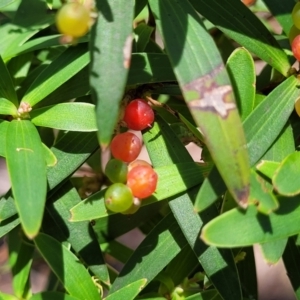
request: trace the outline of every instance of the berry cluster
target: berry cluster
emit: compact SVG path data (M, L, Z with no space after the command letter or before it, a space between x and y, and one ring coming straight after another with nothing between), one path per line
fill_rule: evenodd
M289 39L290 41L293 54L298 61L300 61L300 2L297 2L293 9L292 13L292 17L293 23L294 24L290 30L289 35Z
M56 16L56 25L59 32L63 34L63 38L61 40L62 43L68 43L72 42L73 43L77 41L77 39L85 35L89 30L94 21L95 14L93 11L93 5L91 1L87 1L82 4L81 1L77 0L77 1L70 2L63 5L57 13Z
M113 183L107 190L104 196L106 208L114 212L120 212L124 214L130 214L134 213L139 209L142 199L149 197L154 193L156 188L158 177L152 166L145 161L141 160L136 160L142 148L142 143L138 136L131 132L125 132L116 135L113 139L110 146L111 152L114 158L107 163L105 170L106 177ZM141 99L135 99L128 104L125 111L123 120L129 129L136 130L142 130L150 127L154 120L154 113L150 105L145 101Z

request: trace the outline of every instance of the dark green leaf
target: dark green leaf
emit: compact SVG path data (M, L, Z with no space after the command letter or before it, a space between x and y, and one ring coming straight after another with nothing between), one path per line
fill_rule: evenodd
M0 103L4 102L3 101L2 97L3 98L7 101L7 100L11 102L15 107L18 107L18 100L13 83L12 79L0 55L0 75L1 73L0 79ZM0 114L7 114L2 112L2 109L0 109ZM2 108L2 103L1 106Z
M111 287L110 294L118 290L122 287L134 282L144 277L149 282L177 255L186 244L186 241L177 223L172 214L168 214L147 236L138 247L134 253L130 258ZM140 263L136 263L138 260Z
M288 241L285 251L283 255L284 264L286 268L291 283L294 289L296 298L299 299L300 297L300 255L299 246L298 248L296 244L295 246L295 241L293 237L290 237Z
M129 2L121 0L114 0L110 1L96 1L100 14L92 30L91 35L90 49L91 55L91 67L90 80L92 96L96 105L97 124L99 131L98 137L100 142L103 146L107 146L110 142L111 137L118 118L119 106L123 96L130 64L131 57L132 33L132 25L134 9L134 1Z
M9 233L8 237L9 255L9 259L10 267L12 271L13 279L12 286L13 284L14 294L21 299L26 299L31 296L30 281L30 273L32 262L34 250L34 245L27 240L22 234L20 227L17 227Z
M276 69L281 73L286 76L288 73L290 66L287 55L286 55L270 32L262 23L241 1L229 0L222 1L222 6L218 0L213 0L209 2L202 0L198 1L194 0L190 0L197 11L211 22L228 36L243 46Z
M263 1L267 6L272 14L277 20L281 26L283 30L288 37L289 33L289 32L293 24L293 22L291 17L291 13L295 5L295 1L291 0L287 0L283 2L280 0L263 0Z
M46 163L43 153L43 149L38 132L32 123L27 120L17 121L19 120L13 120L9 125L7 129L6 157L9 174L16 206L20 217L21 223L27 236L33 238L38 232L40 228L43 216L47 188L46 175Z
M145 24L145 23L141 23L134 29L136 44L136 52L144 52L145 48L149 41L151 35L153 31L153 27L151 27Z
M230 77L233 88L235 94L236 100L242 120L244 120L252 111L254 107L255 93L255 85L256 81L255 74L255 68L253 59L250 53L244 48L237 48L231 55L228 59L226 65L227 71ZM244 71L243 72L243 76L241 76L240 70Z
M300 90L297 86L299 85L299 80L292 75L277 87L258 105L250 116L244 121L244 126L247 142L247 146L249 150L250 164L253 165L259 160L272 144L283 128L292 112L294 108L294 102L300 95Z
M82 69L89 63L89 54L86 48L86 45L77 45L79 46L69 48L65 51L46 68L36 79L31 85L23 97L22 101L28 103L32 106L43 100L43 99L69 79L76 74Z
M37 248L51 269L56 275L61 282L68 293L72 296L77 297L80 299L99 300L99 295L97 289L92 280L88 272L84 267L78 260L78 258L65 247L56 240L45 234L41 233L35 237L34 242Z
M228 188L238 203L246 208L249 191L249 166L247 152L245 146L245 139L237 109L235 104L231 86L219 52L211 37L204 27L199 16L187 0L178 2L173 0L164 1L150 0L149 4L155 17L158 28L163 37L167 51L185 98L197 124L205 137L205 143ZM197 56L193 50L197 48Z
M83 261L96 276L103 282L109 285L109 279L107 269L103 259L101 251L94 232L89 221L75 223L69 222L70 214L70 208L79 203L81 200L77 192L68 181L64 186L59 189L49 200L46 207L46 216L43 227L46 233L50 234L61 242L68 241L76 252L82 259Z

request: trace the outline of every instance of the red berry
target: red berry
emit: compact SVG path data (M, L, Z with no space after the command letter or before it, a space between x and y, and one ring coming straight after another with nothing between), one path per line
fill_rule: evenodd
M128 172L135 167L141 165L147 166L152 168L152 166L147 162L143 160L138 159L132 162L128 165Z
M300 35L297 35L294 39L291 46L292 47L292 51L295 58L299 61L300 61Z
M149 104L145 101L142 99L137 99L130 102L125 109L124 120L126 123L129 129L136 130L142 130L148 127L153 123L154 119L154 114L153 110Z
M138 165L130 170L128 173L127 178L127 185L131 190L134 196L141 199L146 198L150 196L155 192L157 184L158 179L158 175L157 174L151 167L143 165Z
M137 158L141 150L142 146L141 140L134 134L130 132L124 132L126 133L122 133L115 136L112 141L110 147L112 154L116 159L119 159L125 162L131 162Z

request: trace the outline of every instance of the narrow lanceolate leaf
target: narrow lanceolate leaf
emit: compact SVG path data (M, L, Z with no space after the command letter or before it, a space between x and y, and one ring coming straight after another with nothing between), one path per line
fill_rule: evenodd
M6 155L6 133L9 123L9 122L4 120L0 120L0 156L5 157Z
M142 52L144 51L147 44L148 44L149 40L154 28L149 26L144 23L140 23L134 30L135 35L135 39L136 43L135 44L136 48L136 52Z
M31 120L36 126L48 127L61 130L76 131L96 131L97 129L95 114L95 107L93 104L76 102L74 103L62 103L33 110L30 114Z
M203 268L206 274L224 299L241 299L240 283L232 254L230 250L218 249L214 247L207 247L199 238L199 233L203 225L219 214L214 207L204 214L196 214L193 207L193 202L199 187L195 187L194 189L186 191L186 193L169 202L170 207L174 216L178 223L190 246ZM152 162L153 166L161 166L182 161L191 162L192 158L184 146L179 140L176 135L167 123L157 116L155 125L148 131L143 134L143 138ZM211 257L214 257L214 264L211 264Z
M44 157L42 144L36 128L29 120L13 120L9 125L7 129L6 140L6 156L8 169L12 186L12 189L18 213L20 217L21 223L26 234L29 238L33 238L38 232L40 228L44 210L44 206L46 198L47 183L46 178L46 165Z
M252 57L250 53L244 48L238 48L231 54L227 61L226 68L231 80L232 85L236 99L237 104L240 114L242 120L244 120L252 111L254 107L255 95L255 84L256 78L254 62ZM243 76L241 76L240 70L243 70Z
M300 184L299 180L300 168L300 152L294 152L288 156L281 162L279 166L276 170L272 178L272 182L274 187L278 193L284 195L288 196L292 196L300 193Z
M33 258L34 250L34 246L29 240L24 237L19 226L9 233L8 237L9 255L9 262L13 277L12 283L15 295L22 299L27 299L31 296L30 281L30 272Z
M274 177L275 172L279 166L281 164L278 162L262 160L258 165L257 163L256 169L261 173L267 177L271 179L272 179L273 175Z
M147 279L140 279L136 281L125 286L124 286L118 290L104 298L106 300L124 300L122 299L132 300L136 299L136 297L147 283Z
M113 0L108 3L101 1L97 1L97 7L100 13L94 26L91 35L90 49L92 62L90 78L91 90L92 95L96 104L97 123L99 131L99 141L104 146L108 145L118 118L119 106L123 96L130 64L131 56L131 48L133 36L132 29L132 24L134 9L134 1L129 2L121 0Z
M1 0L0 3L0 9L2 9L6 6L16 1L17 0Z
M247 141L247 145L249 153L250 165L253 166L261 158L271 145L284 127L294 108L294 103L300 95L300 90L298 86L300 82L296 77L291 76L272 91L254 110L244 123L244 128Z
M274 16L281 26L285 34L288 36L290 30L293 25L293 22L291 17L291 13L295 5L295 1L291 0L282 1L280 0L263 0L263 1L269 9L272 15Z
M92 280L88 272L80 262L76 256L60 243L56 240L48 235L41 233L33 240L38 250L49 266L61 282L66 290L70 295L80 299L99 300L99 295L97 289Z
M168 214L162 221L158 223L142 242L130 258L111 287L110 294L112 294L121 288L142 278L146 279L148 283L176 256L187 243L177 223L172 214Z
M22 101L28 103L32 106L44 99L47 96L56 89L86 66L89 62L89 54L85 44L69 48L65 51L48 66L35 80L31 85L23 97Z
M12 102L9 100L4 98L0 98L0 114L5 115L16 115L17 113L17 109L13 102Z
M0 75L1 73L0 80L0 114L4 114L1 111L1 105L2 101L1 97L11 102L16 108L18 105L18 100L14 87L12 79L7 69L5 64L0 55Z
M241 206L246 207L249 193L249 167L247 150L245 146L246 143L241 123L228 76L217 48L208 32L204 29L199 16L187 0L178 2L174 0L162 1L150 0L149 3L155 17L158 28L163 37L167 51L185 98L197 124L205 137L205 142L219 171L232 195ZM197 48L197 56L193 50Z
M213 0L208 2L205 0L190 0L190 1L197 11L215 25L229 37L236 41L243 46L269 64L281 73L286 76L290 67L289 61L287 56L283 50L269 31L262 23L241 1L229 0L222 1L222 5L218 0Z
M193 162L186 163L182 163L169 165L164 167L156 168L155 169L159 179L155 193L142 201L142 206L173 197L182 192L201 183L204 178L204 174L207 173L207 169ZM106 217L108 213L104 203L104 196L105 190L102 190L94 194L78 204L71 209L71 215L72 213L71 221L78 221L96 219ZM113 214L113 212L109 212L109 214Z
M68 180L47 202L46 210L43 225L44 231L61 242L68 241L76 252L97 278L109 285L109 277L106 265L104 261L100 247L95 234L89 221L75 223L69 222L70 214L70 209L82 200L76 190Z
M220 247L238 247L252 245L256 243L263 243L273 241L294 235L300 232L300 225L298 221L300 210L300 199L298 195L292 198L279 197L279 208L270 214L268 216L257 212L257 209L255 205L249 205L249 206L246 212L238 209L233 209L216 218L204 226L202 232L201 237L206 243Z

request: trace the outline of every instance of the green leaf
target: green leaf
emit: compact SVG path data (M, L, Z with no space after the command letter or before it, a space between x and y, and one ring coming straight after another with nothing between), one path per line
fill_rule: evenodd
M6 135L7 129L9 125L9 122L4 120L0 120L0 156L5 157L6 155Z
M272 178L272 182L274 187L278 193L284 195L289 196L293 196L300 193L300 186L299 181L294 179L299 178L300 158L300 152L294 152L286 157L280 164L276 170Z
M262 213L267 215L274 211L278 208L278 203L277 199L273 193L272 192L272 187L268 188L268 183L254 171L252 170L251 169L250 184L250 188L249 203L253 203L257 206L257 210Z
M123 287L111 294L110 294L105 298L103 299L108 300L121 300L125 299L128 300L132 300L136 299L136 297L147 283L147 279L140 279Z
M0 292L0 299L3 300L17 300L20 298L18 298L13 295L8 294Z
M106 253L104 254L108 254L116 259L121 262L125 264L134 251L122 244L115 240L113 240L108 243L102 243L101 246L102 251Z
M46 165L49 167L56 165L57 161L57 159L52 151L43 143L42 143L44 155L46 161Z
M139 226L148 222L152 224L152 220L160 219L159 215L158 217L159 210L165 206L165 201L160 201L147 206L141 207L136 214L132 214L128 219L128 215L118 214L110 215L104 218L95 221L95 225L92 227L97 234L97 238L100 244L109 242L113 240L117 237Z
M267 216L257 212L257 209L255 205L249 205L247 211L242 211L238 209L233 209L216 218L204 226L202 231L201 238L207 243L219 247L236 247L252 245L256 243L263 243L278 240L296 234L300 232L300 226L298 221L300 210L300 199L298 195L292 198L287 198L281 197L278 199L279 203L279 208L274 212Z
M172 214L168 214L161 222L157 224L154 228L141 243L125 265L119 275L114 282L109 293L109 295L123 287L138 280L143 278L150 282L182 249L186 245L186 241L177 223Z
M38 250L49 266L61 282L68 293L72 296L82 299L99 300L99 295L97 289L92 280L88 272L84 267L78 260L78 258L65 247L57 241L51 237L45 234L41 233L35 237L34 242Z
M53 189L64 180L73 174L99 147L96 135L94 132L87 133L75 132L68 132L63 135L51 149L51 150L57 159L57 163L55 166L48 168L47 172L49 189Z
M43 101L38 103L35 107L33 113L37 108L56 104L60 103L87 95L90 89L88 76L89 66L85 67L75 75L43 99Z
M17 213L16 208L14 203L14 199L11 196L11 190L9 190L2 198L1 196L0 207L0 221L2 221L9 218L13 216Z
M218 215L217 211L213 208L208 212L201 215L195 214L192 203L199 188L195 188L169 202L172 212L188 242L202 266L206 274L210 279L223 297L225 299L241 299L240 283L238 279L237 272L231 251L225 250L220 250L213 247L208 247L198 238L200 229L203 225L214 217ZM151 130L145 132L143 138L152 162L153 166L162 166L168 164L182 162L192 162L193 159L167 123L158 116L154 125ZM211 264L211 257L214 257L214 265Z
M149 41L149 40L154 28L149 26L144 23L140 23L134 30L136 43L136 52L144 52L145 48Z
M9 255L9 259L10 267L12 271L13 279L12 286L13 284L14 294L21 299L26 299L31 296L30 281L30 273L33 257L34 249L34 245L29 242L22 234L19 226L9 233L8 237Z
M264 243L260 245L263 256L267 264L276 264L282 256L286 247L286 246L288 239L286 238L282 239L281 239L273 241L268 243Z
M0 97L1 105L0 114L7 114L2 112L2 105L8 105L7 103L1 104L5 101L2 100L10 101L13 106L10 107L18 107L18 100L13 83L12 79L0 55L0 75L1 73L0 82Z
M21 223L26 234L29 238L33 238L38 232L40 228L43 216L47 188L46 175L46 165L41 141L38 133L35 127L30 121L26 120L19 121L14 119L9 125L7 129L6 140L6 153L7 165L10 177L11 184L17 210L20 217Z
M28 103L32 106L43 100L43 99L69 79L75 75L89 63L89 54L86 48L86 44L68 48L66 51L65 51L56 59L36 78L27 91L23 97L22 101Z
M281 131L284 127L294 108L294 103L300 95L300 90L297 86L299 85L299 81L296 77L291 76L274 89L254 110L244 123L244 128L246 136L248 151L249 151L250 165L253 166L259 160L272 144ZM266 113L268 117L266 119Z
M235 94L236 100L242 120L244 120L252 111L254 107L255 95L255 88L256 78L254 62L252 57L250 53L244 48L237 48L230 56L227 61L226 68L231 80L232 86ZM243 70L243 76L241 76L240 70Z
M159 178L155 193L142 201L142 206L146 205L172 197L187 190L187 189L197 185L203 181L204 175L208 170L204 167L199 166L197 163L192 162L188 163L184 163L174 164L158 168L154 168ZM71 213L72 215L70 220L75 222L79 221L103 218L109 214L113 214L113 212L108 212L104 203L104 194L106 190L102 190L94 194L78 204L71 209Z
M45 217L43 223L43 227L46 233L56 238L58 241L63 242L68 241L76 253L80 256L83 261L96 276L103 282L109 285L109 277L105 263L95 234L89 221L75 223L69 222L70 214L70 208L76 204L80 203L81 199L76 190L68 180L47 202Z
M10 101L4 98L0 98L0 114L7 115L17 115L17 109L15 105Z
M132 33L132 25L134 9L134 1L128 2L121 0L113 0L109 2L97 1L97 8L100 14L92 30L91 35L90 49L91 55L91 67L90 80L92 96L96 105L97 124L99 130L98 137L101 145L106 146L109 144L117 121L119 110L119 105L123 96L130 64L131 57Z
M197 124L205 137L205 142L221 175L234 198L241 206L246 207L249 190L249 167L247 151L245 147L245 139L241 123L235 103L230 82L218 50L211 36L204 28L200 17L187 0L178 2L174 0L162 1L150 0L149 3L159 30L164 39L165 45L185 99ZM197 56L193 50L197 48Z
M261 160L259 164L257 164L256 169L261 173L267 177L271 179L274 175L275 171L276 171L280 164L281 163L271 161Z
M54 300L52 299L61 300L79 300L79 298L76 298L67 294L62 293L58 292L42 292L40 293L35 294L29 299L32 300Z
M21 2L15 15L13 21L13 23L18 25L22 27L29 28L33 27L37 25L44 25L42 24L48 25L54 22L55 16L51 14L48 13L47 8L44 1L28 0L26 1L21 1Z
M281 26L287 37L289 34L289 32L293 24L292 18L291 17L291 13L295 5L295 1L291 0L286 0L288 1L283 2L280 0L263 0L263 1L269 9L273 16L274 16Z
M211 22L228 36L269 64L285 76L287 76L290 66L287 55L286 55L270 32L262 23L255 14L252 13L241 1L229 0L223 1L221 6L219 0L213 0L208 3L207 1L203 0L198 1L194 0L189 0L197 11Z
M2 237L4 236L14 228L18 225L20 224L20 220L18 219L16 215L15 215L10 218L0 222L0 237Z
M35 34L40 30L36 29L32 29L24 28L20 26L10 23L5 23L7 24L2 24L0 30L0 35L2 38L0 48L0 53L2 57L2 59L6 62L12 57L10 53L14 51L23 44Z
M17 0L1 0L0 3L0 9L4 8L4 7L9 5L16 1Z
M37 126L48 127L61 130L76 131L81 131L85 132L92 131L96 131L97 129L95 114L95 106L92 104L75 102L77 103L62 103L33 110L30 114L32 122Z

